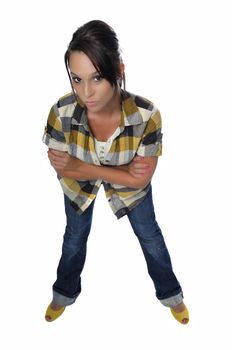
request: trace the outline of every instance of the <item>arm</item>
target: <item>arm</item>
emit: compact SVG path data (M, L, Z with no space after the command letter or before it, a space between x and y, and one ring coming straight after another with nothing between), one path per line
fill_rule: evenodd
M145 172L141 173L141 176L132 175L128 166L128 170L124 170L119 167L115 167L97 166L93 165L94 169L93 168L93 173L96 177L108 182L113 183L124 186L138 189L143 188L150 182L157 165L158 157L146 157L143 162L149 165L145 168Z
M68 149L68 143L69 137L67 131L66 134L63 130L61 117L59 113L58 103L53 105L53 106L50 110L44 132L43 138L43 142L50 148L60 151L66 152Z
M86 163L76 158L72 157L65 152L61 152L52 150L49 150L48 153L49 160L59 176L79 180L95 180L100 179L107 182L113 183L124 186L134 188L144 188L150 181L156 168L158 157L145 157L144 160L138 159L138 157L129 165L122 166L117 167L99 166L91 164Z
M94 180L101 179L101 180L132 188L144 188L150 181L156 168L159 154L161 156L161 142L162 138L161 129L161 118L158 110L153 114L152 114L145 130L142 141L136 153L141 157L135 157L133 161L130 164L116 167L100 166L89 164L71 156L64 152L49 150L48 154L51 164L57 172L59 176L79 180ZM143 162L140 158L143 157Z

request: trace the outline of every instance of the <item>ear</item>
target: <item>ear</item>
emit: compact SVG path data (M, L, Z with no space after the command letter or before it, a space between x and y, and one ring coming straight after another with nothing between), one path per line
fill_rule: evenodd
M120 77L122 80L125 71L125 67L124 63L120 63L120 68L119 66L120 73Z
M122 83L123 82L125 78L124 74L125 70L125 66L121 61L119 68L119 76L117 82L118 80L118 84L121 89Z

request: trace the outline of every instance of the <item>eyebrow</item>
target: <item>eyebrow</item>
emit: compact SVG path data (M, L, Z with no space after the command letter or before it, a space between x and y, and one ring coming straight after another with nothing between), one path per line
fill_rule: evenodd
M70 72L72 76L81 77L79 75L71 71ZM94 71L94 72L89 75L91 76L93 76L100 73L96 72L98 71Z

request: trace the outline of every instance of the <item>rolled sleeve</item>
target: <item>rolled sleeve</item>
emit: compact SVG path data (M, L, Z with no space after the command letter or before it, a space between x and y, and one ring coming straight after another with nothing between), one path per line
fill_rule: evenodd
M162 154L162 135L163 137L161 130L162 126L162 122L160 113L158 110L153 114L152 114L148 122L143 135L142 140L137 151L137 155L145 157L148 156L161 156Z
M44 134L42 139L45 144L50 148L55 149L61 151L66 151L68 150L68 146L66 141L65 134L63 131L62 127L62 123L59 116L59 112L56 103L51 109L48 117L47 124L45 127Z

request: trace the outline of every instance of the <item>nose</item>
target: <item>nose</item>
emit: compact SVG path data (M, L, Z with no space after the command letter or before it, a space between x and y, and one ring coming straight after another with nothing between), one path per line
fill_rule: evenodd
M87 81L84 85L84 92L85 98L88 98L92 96L93 94L93 89L90 83L88 82Z

